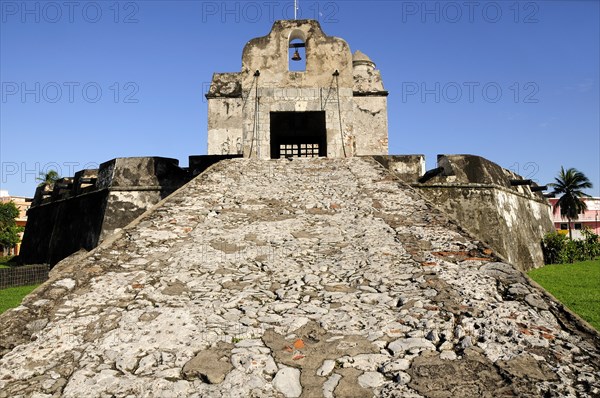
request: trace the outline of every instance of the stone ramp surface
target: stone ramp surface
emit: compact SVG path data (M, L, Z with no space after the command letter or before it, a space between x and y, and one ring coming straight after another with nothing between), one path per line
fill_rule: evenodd
M67 259L58 265L49 281L29 296L22 306L0 316L0 397L36 396L95 397L393 397L600 396L600 344L598 338L507 263L498 262L492 252L466 234L412 190L368 158L263 161L238 159L219 163L178 191L142 218L87 255Z

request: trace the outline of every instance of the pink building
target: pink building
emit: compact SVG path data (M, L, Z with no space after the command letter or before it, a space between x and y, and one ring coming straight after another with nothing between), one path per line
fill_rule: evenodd
M600 198L596 197L592 198L583 198L587 206L587 210L582 214L580 214L578 220L572 220L571 229L572 227L573 238L580 238L581 234L580 232L583 227L588 227L596 234L600 234ZM560 214L560 207L554 213L554 206L558 199L559 198L550 198L548 199L553 208L552 216L554 225L557 231L564 231L568 234L568 227L566 218L562 218Z

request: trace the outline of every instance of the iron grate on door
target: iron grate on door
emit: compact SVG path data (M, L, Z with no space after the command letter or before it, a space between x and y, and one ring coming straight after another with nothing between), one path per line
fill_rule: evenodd
M319 144L314 143L312 144L281 144L279 150L280 148L280 158L301 157L319 157Z

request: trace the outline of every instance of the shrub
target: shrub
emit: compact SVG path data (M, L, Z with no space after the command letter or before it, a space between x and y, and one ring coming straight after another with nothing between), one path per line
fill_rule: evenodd
M600 255L600 244L599 235L593 233L590 228L585 227L581 232L583 236L583 242L585 242L584 255L586 260L593 260Z
M567 239L566 243L563 249L560 254L560 263L572 263L578 261L584 261L584 247L583 241Z
M547 264L556 264L561 262L561 258L562 254L567 242L568 238L564 235L557 232L552 232L545 235L542 242L543 253L544 255L544 262Z
M556 232L549 233L544 236L542 243L544 258L544 263L549 264L570 263L588 260L593 260L600 255L600 245L599 236L595 234L587 227L582 230L583 240L572 240L563 234Z

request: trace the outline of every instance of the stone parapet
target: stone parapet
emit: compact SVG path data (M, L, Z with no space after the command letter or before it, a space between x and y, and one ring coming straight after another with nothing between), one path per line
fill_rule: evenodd
M416 154L414 155L388 155L370 156L387 169L395 174L399 179L408 184L414 183L416 181L425 174L425 155Z
M180 168L176 159L157 157L136 157L134 158L118 158L102 163L98 170L83 170L76 173L74 177L62 178L55 182L51 190L41 187L37 189L33 205L28 212L28 222L23 239L19 261L28 264L45 263L54 264L69 255L81 249L91 250L107 236L131 222L150 207L173 192L192 178L187 169Z
M533 192L530 185L517 185L513 181L522 184L522 177L482 157L470 155L439 155L437 168L426 173L424 168L425 160L422 155L409 155L407 156L378 156L372 157L395 174L404 182L409 184L428 200L437 206L472 234L488 244L505 260L514 264L524 270L542 266L544 262L541 241L544 235L554 230L551 220L551 207L541 192Z

